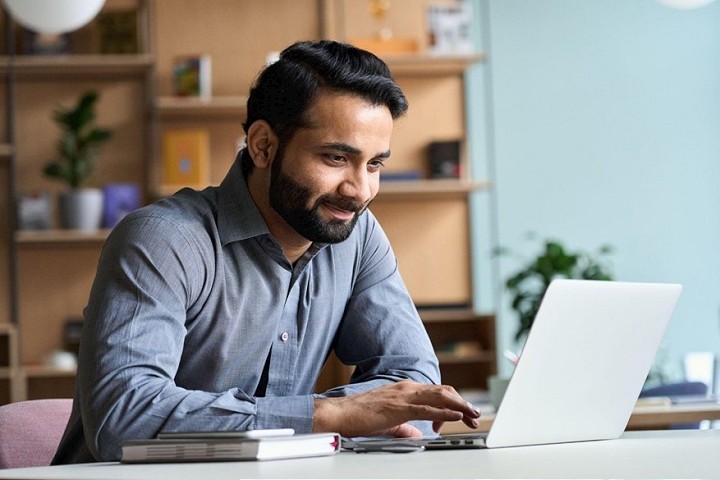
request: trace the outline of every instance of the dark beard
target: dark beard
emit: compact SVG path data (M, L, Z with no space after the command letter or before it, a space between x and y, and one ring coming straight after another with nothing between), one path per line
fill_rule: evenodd
M331 195L324 195L318 198L310 208L306 207L312 196L311 190L296 182L282 171L282 152L278 151L278 160L272 164L269 198L271 207L295 230L305 238L313 242L324 243L338 243L348 239L359 217L365 210L368 205L355 202L343 197ZM354 216L348 221L323 219L318 210L322 203L327 203L341 209L354 212Z

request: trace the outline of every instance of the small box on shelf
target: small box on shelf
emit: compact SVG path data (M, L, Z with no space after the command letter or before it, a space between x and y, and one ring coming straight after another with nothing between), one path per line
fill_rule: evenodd
M19 194L16 198L16 210L17 228L21 230L46 230L52 228L52 209L50 195L46 192L38 192L30 194Z
M199 97L208 100L211 96L211 57L208 55L188 55L174 58L172 73L173 87L173 95L180 97Z
M434 141L429 144L428 149L428 161L432 179L449 179L454 178L456 179L461 177L461 164L460 160L461 140L449 140L447 141Z

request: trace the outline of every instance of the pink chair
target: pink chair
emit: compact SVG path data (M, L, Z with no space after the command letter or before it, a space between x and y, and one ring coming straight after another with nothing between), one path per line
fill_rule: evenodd
M0 407L0 468L17 468L50 465L70 416L72 408L72 399L42 399L11 403Z

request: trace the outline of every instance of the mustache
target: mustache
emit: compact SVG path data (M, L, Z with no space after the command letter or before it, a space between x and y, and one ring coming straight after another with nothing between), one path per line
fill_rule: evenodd
M325 195L318 199L318 203L326 203L331 205L336 208L355 213L360 213L366 209L370 202L357 202L347 198L334 195Z

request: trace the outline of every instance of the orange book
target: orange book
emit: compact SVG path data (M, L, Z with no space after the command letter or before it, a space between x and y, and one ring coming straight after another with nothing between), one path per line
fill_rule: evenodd
M209 134L206 130L198 129L196 130L181 130L165 132L163 136L163 184L167 186L180 187L184 186L202 188L209 184L210 145Z

